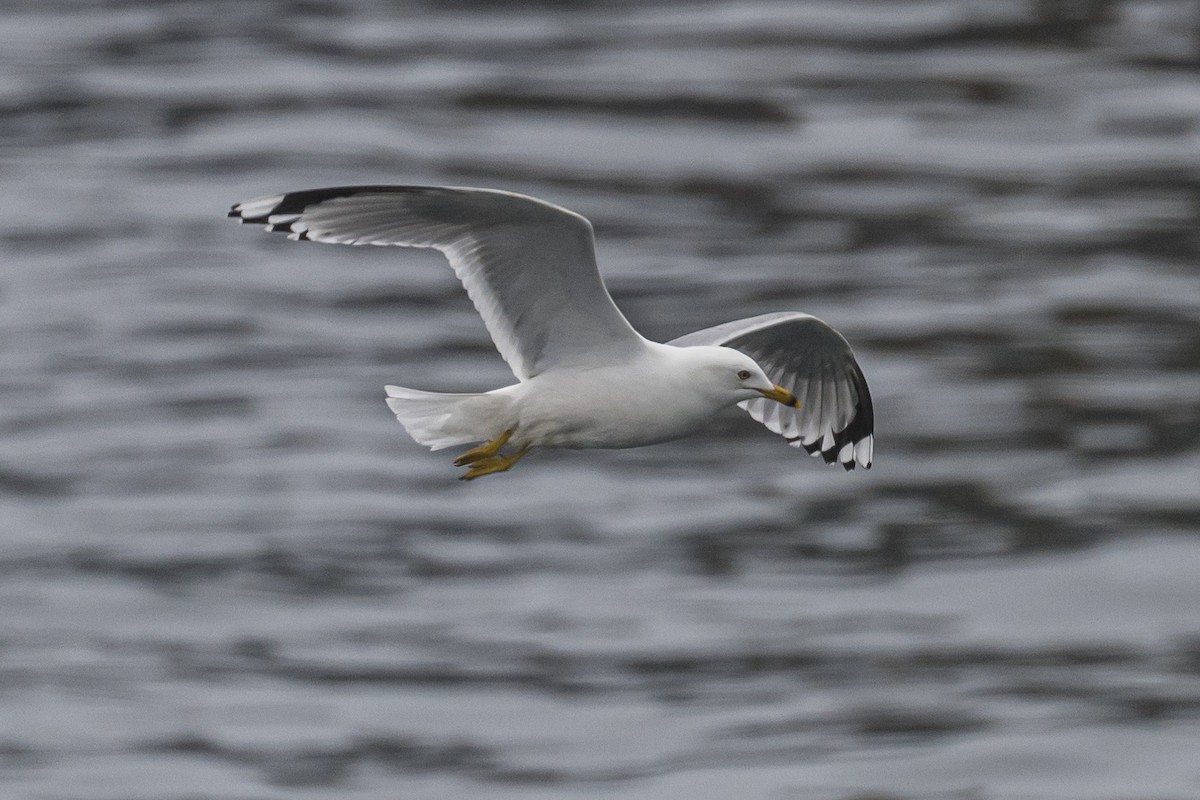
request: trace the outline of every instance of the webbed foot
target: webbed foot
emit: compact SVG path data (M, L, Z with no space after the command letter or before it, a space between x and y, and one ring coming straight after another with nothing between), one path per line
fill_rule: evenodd
M506 471L510 468L526 454L530 448L530 444L526 444L510 455L495 455L474 460L467 472L460 476L460 480L473 480L483 476Z
M508 429L495 439L480 445L458 456L453 462L455 466L464 466L495 457L499 454L500 450L513 434L513 429Z

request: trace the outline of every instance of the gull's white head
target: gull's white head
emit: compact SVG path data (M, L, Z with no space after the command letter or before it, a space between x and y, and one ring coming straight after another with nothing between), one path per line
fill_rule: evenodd
M732 404L759 397L764 397L794 408L799 408L799 401L791 392L773 383L753 359L741 352L728 347L718 346L695 346L682 349L688 352L688 357L693 360L692 373L697 384L726 404Z

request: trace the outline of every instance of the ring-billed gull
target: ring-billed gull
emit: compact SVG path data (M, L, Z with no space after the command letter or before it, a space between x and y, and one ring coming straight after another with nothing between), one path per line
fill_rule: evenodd
M289 234L290 239L353 245L367 244L435 248L446 256L519 383L483 393L446 394L387 385L388 405L414 441L434 449L483 442L455 459L467 480L507 470L533 447L626 448L663 442L691 434L721 409L736 404L791 444L847 469L871 466L873 454L873 410L867 383L846 340L823 321L799 311L765 314L704 329L660 345L638 335L614 304L596 268L592 225L583 216L532 197L491 189L407 186L349 186L290 192L234 204L228 216Z

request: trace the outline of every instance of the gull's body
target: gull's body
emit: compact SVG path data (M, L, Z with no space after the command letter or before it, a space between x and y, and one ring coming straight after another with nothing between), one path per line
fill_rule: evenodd
M677 348L648 341L632 360L616 364L551 370L524 381L482 394L463 395L448 419L440 422L434 435L426 434L422 426L411 421L405 424L415 439L436 449L475 441L492 440L508 429L514 431L507 444L577 449L638 447L678 439L693 433L702 422L732 404L724 391L704 391L691 367L714 348ZM413 390L388 386L394 410L404 411L404 399L420 402ZM764 375L756 384L765 391L774 388ZM745 399L762 396L756 388L749 388L743 395ZM758 372L748 357L746 363L728 362Z
M591 224L578 214L529 197L491 190L438 187L365 186L307 190L235 204L229 215L304 239L334 243L433 247L445 253L519 382L485 393L449 394L387 386L388 404L414 440L433 449L484 441L455 462L471 467L463 477L472 478L508 469L532 447L628 448L689 436L722 408L737 404L792 444L848 469L872 464L873 412L866 383L846 341L825 323L799 311L770 314L715 326L663 344L647 341L630 326L610 298L595 266ZM512 455L501 455L504 445L516 449Z

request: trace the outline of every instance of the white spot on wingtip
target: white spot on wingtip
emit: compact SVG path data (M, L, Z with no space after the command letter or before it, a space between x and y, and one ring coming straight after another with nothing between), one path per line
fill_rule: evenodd
M864 468L870 468L873 456L873 435L868 435L854 445L854 456L858 464Z

